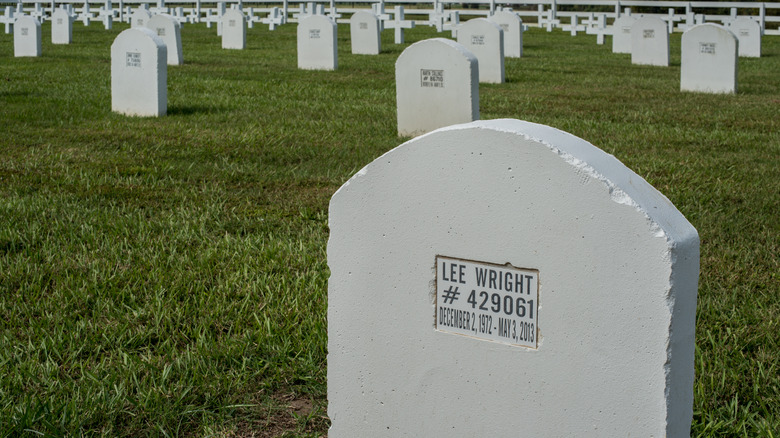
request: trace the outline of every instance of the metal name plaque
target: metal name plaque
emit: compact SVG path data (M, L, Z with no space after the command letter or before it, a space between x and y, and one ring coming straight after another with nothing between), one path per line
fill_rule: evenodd
M538 308L539 270L517 268L510 265L502 265L440 256L436 256L436 274L435 327L437 331L455 334L517 346L536 349L538 345Z
M444 88L444 70L421 69L421 87Z

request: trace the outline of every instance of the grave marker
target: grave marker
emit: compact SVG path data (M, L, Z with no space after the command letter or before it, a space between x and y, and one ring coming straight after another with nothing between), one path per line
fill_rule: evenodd
M145 27L138 27L125 30L118 35L111 46L111 75L112 111L133 116L164 116L167 111L167 50L163 41L151 30Z
M393 20L384 22L385 27L394 29L394 40L395 44L403 44L405 40L404 29L410 29L415 27L415 22L412 20L404 20L404 10L403 6L395 6L394 9Z
M477 58L462 45L448 39L436 38L417 42L405 49L397 60L395 68L398 133L401 137L422 134L444 126L472 121L479 119L479 68Z
M298 68L309 70L336 70L338 65L337 52L337 30L336 23L331 19L324 15L312 15L300 19L297 30L297 46Z
M613 41L612 49L613 53L631 53L631 28L636 21L635 17L628 15L624 15L613 21L612 32L612 43Z
M145 27L148 22L151 18L151 14L148 10L143 7L138 7L132 12L130 19L131 28L140 27Z
M503 32L503 39L504 57L518 58L522 57L523 47L523 24L521 18L516 13L505 10L500 10L487 19L494 22L500 26Z
M71 17L66 10L61 7L54 10L51 21L51 32L52 44L70 44L72 41L72 21Z
M222 35L222 49L232 49L243 50L246 45L246 19L244 14L240 10L234 9L228 9L221 15L220 26Z
M643 17L635 22L631 28L631 54L632 64L662 66L669 66L669 36L666 23L658 17Z
M395 148L362 169L332 196L329 211L328 267L328 414L332 422L328 437L457 436L461 437L556 436L689 436L692 417L695 319L699 253L698 233L668 199L610 155L583 140L550 127L514 120L493 120L443 128Z
M503 83L505 79L503 43L504 36L501 27L496 23L484 18L476 18L468 21L461 25L459 29L457 41L478 58L479 62L479 81L485 83Z
M42 54L42 37L41 24L36 18L26 15L20 14L16 14L13 28L14 36L14 57L40 57Z
M167 49L167 65L183 65L183 55L181 37L181 25L178 20L171 16L166 14L155 15L148 21L146 26L156 33L165 44Z
M381 50L380 31L380 20L375 14L369 11L363 10L353 14L350 19L350 31L352 54L357 54L374 55L379 54Z
M712 93L736 93L737 89L738 43L737 37L725 27L710 23L695 26L683 33L681 44L681 91L690 91Z
M761 25L756 21L747 17L738 17L729 24L728 29L739 39L739 57L761 57Z

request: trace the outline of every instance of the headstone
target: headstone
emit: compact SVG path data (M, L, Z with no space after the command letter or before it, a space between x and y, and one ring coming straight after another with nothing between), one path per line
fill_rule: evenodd
M111 46L111 75L112 111L127 115L138 116L164 116L167 111L167 50L163 41L152 31L145 27L136 27L125 30L118 35Z
M337 52L337 30L336 23L331 19L324 15L313 15L300 19L297 29L297 48L298 68L308 70L336 70L338 65Z
M612 43L613 41L612 49L613 53L622 53L631 54L631 29L636 20L635 17L628 15L624 15L613 22L612 31Z
M669 66L669 36L665 22L659 18L655 17L644 17L637 20L631 28L631 54L632 64L662 66Z
M132 13L130 19L130 23L132 28L139 27L145 27L151 18L151 13L146 9L141 7L137 7Z
M28 15L16 14L13 28L14 36L14 57L40 57L42 54L42 34L40 22L35 18Z
M365 10L354 13L350 19L350 30L352 54L357 54L374 55L379 54L381 50L380 31L380 22L378 17L372 12Z
M246 45L246 29L245 16L240 10L234 9L230 9L225 11L221 18L222 40L222 49L236 49L243 50Z
M405 49L397 59L395 68L398 132L399 136L409 136L422 134L449 125L479 120L479 65L476 57L463 46L449 39L435 38L417 42Z
M403 6L395 6L394 9L393 20L384 22L385 27L394 29L394 44L403 44L405 40L404 29L410 29L415 27L415 22L412 20L404 20L404 10Z
M730 23L728 27L730 31L736 35L739 41L739 57L761 57L761 27L758 22L750 18L744 17L738 17Z
M72 41L72 19L66 10L61 7L54 10L51 21L51 32L52 44L70 44Z
M332 423L328 437L474 437L689 436L693 401L695 316L699 258L698 233L669 200L612 156L581 139L550 127L516 120L492 120L444 128L402 144L365 167L340 188L330 200L328 254L328 414Z
M479 81L485 83L503 83L505 79L503 44L503 31L499 25L484 18L476 18L465 22L459 29L457 41L477 57L479 64Z
M710 23L695 26L683 33L681 44L681 91L690 91L712 93L736 93L737 89L738 43L737 37L725 27Z
M523 24L521 18L516 13L505 10L500 10L493 15L488 19L494 22L500 26L503 32L504 52L504 57L518 58L522 57L523 49Z
M166 14L159 14L152 17L148 22L146 26L156 33L165 44L167 49L167 65L183 65L183 56L181 36L181 26L178 20L171 16Z

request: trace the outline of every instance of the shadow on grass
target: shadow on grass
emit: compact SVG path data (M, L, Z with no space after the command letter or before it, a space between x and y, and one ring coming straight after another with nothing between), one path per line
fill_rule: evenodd
M221 108L212 106L192 105L172 105L167 107L167 115L182 115L205 114L211 114L223 112L228 110L225 108Z

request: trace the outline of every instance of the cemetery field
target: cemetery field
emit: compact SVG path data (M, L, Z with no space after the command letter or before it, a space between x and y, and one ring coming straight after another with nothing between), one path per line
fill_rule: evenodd
M14 59L12 34L0 35L0 436L258 436L317 437L327 435L327 280L328 201L341 184L375 158L407 140L396 136L394 62L409 43L443 35L426 26L406 31L407 44L394 45L392 31L384 31L382 55L350 55L348 25L338 25L339 56L337 72L297 70L295 25L287 24L272 32L262 25L247 31L247 50L222 50L215 28L191 24L181 27L185 65L168 68L168 115L160 118L133 118L111 113L110 44L126 24L115 24L113 30L73 23L73 45L51 45L49 23L43 24L43 57ZM701 260L697 316L693 436L779 436L780 427L780 37L764 36L762 59L739 59L739 92L735 96L680 93L680 33L671 37L671 67L632 66L629 55L611 54L611 45L596 46L596 37L531 29L524 36L524 58L506 60L506 84L480 86L481 119L516 118L553 126L580 137L609 152L667 196L700 232Z

